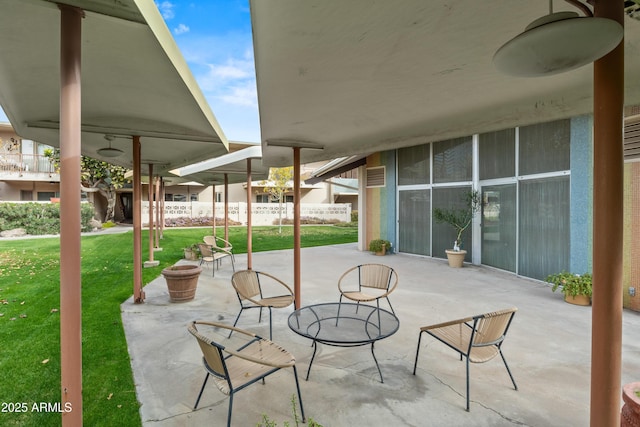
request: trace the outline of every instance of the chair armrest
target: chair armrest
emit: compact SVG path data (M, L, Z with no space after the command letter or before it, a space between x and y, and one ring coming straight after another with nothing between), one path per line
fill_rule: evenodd
M350 268L343 273L338 280L338 288L340 293L344 293L345 292L342 288L342 282L345 277L350 273L358 268L358 266L357 266Z
M216 253L220 253L224 255L222 256L232 256L232 254L231 252L220 247L214 246L211 247L215 254Z
M449 326L459 324L466 324L471 321L474 320L474 317L468 317L460 319L445 322L432 325L424 326L419 329L422 331L426 331L431 329L435 329ZM471 325L466 325L469 326Z
M260 339L260 337L255 334L250 332L230 325L217 322L203 321L195 321L191 324L200 325L204 325L216 327L223 329L231 330L251 337Z
M274 356L271 358L259 358L243 353L242 350L232 350L225 348L223 351L232 356L258 364L278 368L285 368L295 366L295 357L283 348L279 346L271 341L261 338L256 341L260 341L263 345L274 346L268 350L269 356Z
M232 247L232 244L227 240L223 238L216 236L215 237L216 243L216 247L218 241L223 243L224 245L224 247Z

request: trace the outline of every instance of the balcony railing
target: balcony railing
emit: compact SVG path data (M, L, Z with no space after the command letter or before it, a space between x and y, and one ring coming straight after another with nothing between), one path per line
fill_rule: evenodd
M11 173L13 172L21 174L26 173L47 173L51 174L55 172L54 168L49 159L43 155L23 154L17 153L19 154L4 154L0 155L0 172Z

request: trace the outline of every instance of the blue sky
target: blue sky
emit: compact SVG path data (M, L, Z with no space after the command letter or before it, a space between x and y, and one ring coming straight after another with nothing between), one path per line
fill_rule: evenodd
M249 4L247 0L161 0L156 3L163 17L227 138L232 141L253 142L260 142L260 135ZM0 110L0 121L8 121L3 111Z
M210 105L212 110L228 139L233 141L260 142L260 134L249 5L247 0L168 0L156 2L158 7Z

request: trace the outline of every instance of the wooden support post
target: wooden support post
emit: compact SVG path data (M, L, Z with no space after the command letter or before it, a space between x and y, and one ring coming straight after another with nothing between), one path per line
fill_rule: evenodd
M133 153L133 249L134 291L133 295L134 303L140 303L144 302L144 294L142 287L142 231L141 207L142 199L141 166L141 145L139 136L134 135L132 147Z
M252 268L252 217L251 213L252 211L251 202L252 198L251 169L251 161L250 157L247 161L247 267L250 271Z
M294 285L295 301L294 305L297 310L301 307L301 240L300 207L300 199L301 195L300 188L300 171L301 167L300 162L300 147L294 147L293 150L294 163L293 167L294 183L294 192L293 196L294 200Z
M623 143L624 69L624 39L618 47L594 63L594 146L593 275L590 426L620 426L622 322L622 279L623 203ZM624 26L624 15L623 2L612 0L600 0L595 2L594 16L612 19Z
M82 398L82 322L81 299L81 227L80 204L81 122L81 32L83 12L79 9L61 5L60 61L60 210L60 334L61 366L61 392L62 426L81 426L83 409Z

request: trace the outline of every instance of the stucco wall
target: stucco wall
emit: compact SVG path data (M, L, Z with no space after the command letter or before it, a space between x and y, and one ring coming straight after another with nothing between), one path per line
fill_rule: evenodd
M623 297L624 307L640 311L640 162L631 162L624 165L624 230L623 253ZM632 286L635 290L635 296L631 296L629 290Z

